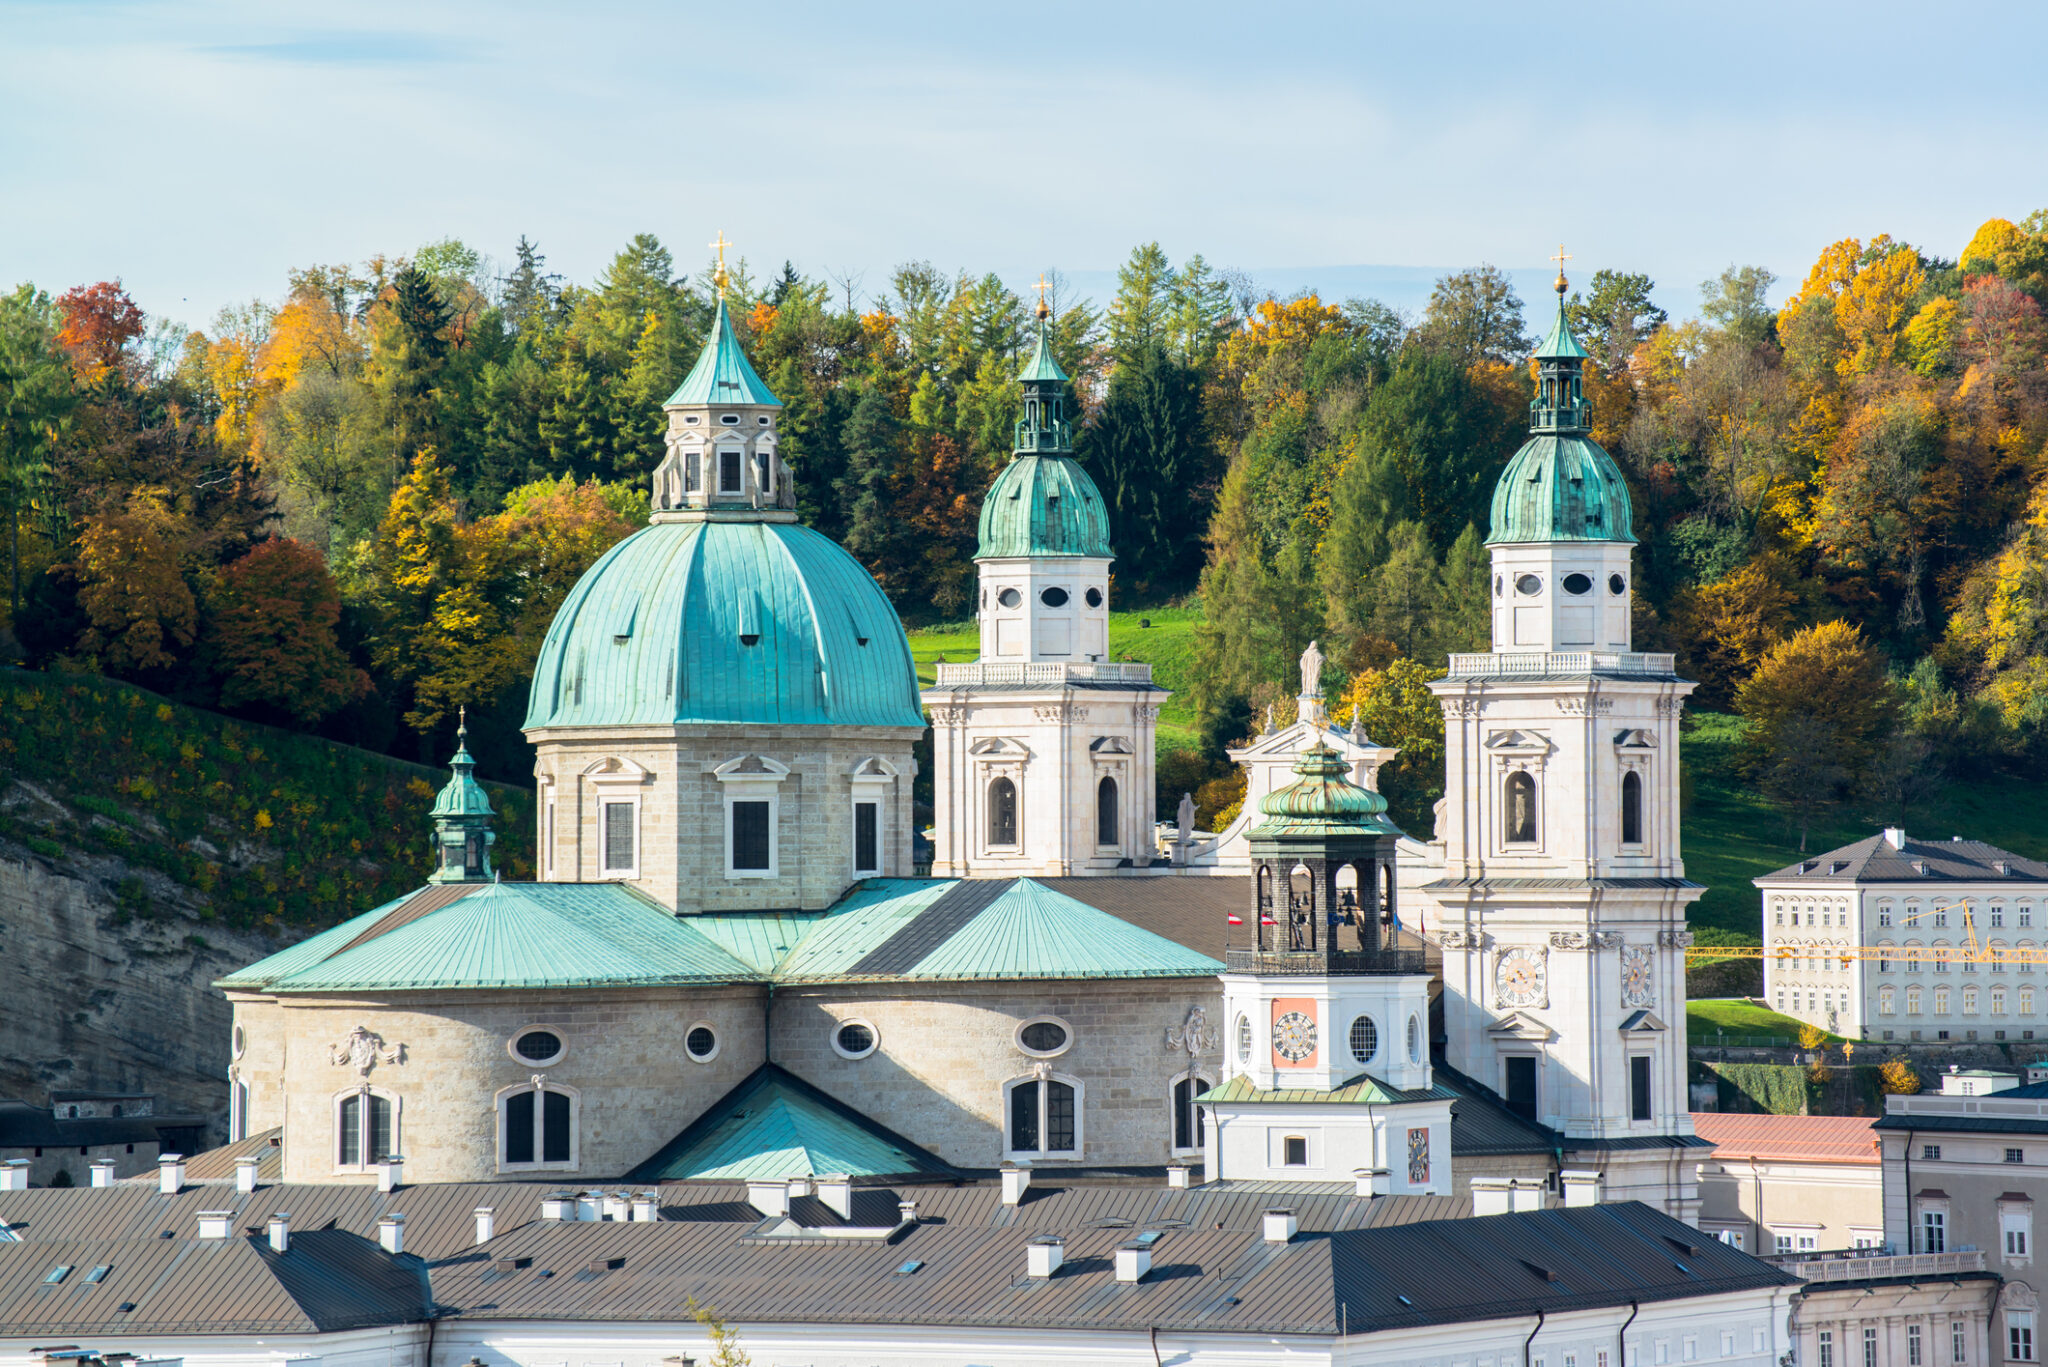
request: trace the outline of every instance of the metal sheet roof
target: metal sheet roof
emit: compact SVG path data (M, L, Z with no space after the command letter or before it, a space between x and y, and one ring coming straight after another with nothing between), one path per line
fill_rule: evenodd
M1631 500L1626 481L1608 453L1588 436L1540 434L1531 435L1503 470L1493 492L1488 544L1570 542L1580 541L1634 543Z
M1334 1089L1326 1090L1309 1087L1263 1089L1255 1086L1247 1076L1240 1074L1203 1093L1197 1100L1204 1102L1295 1104L1397 1104L1458 1099L1458 1093L1444 1086L1409 1089L1394 1088L1367 1074L1362 1074Z
M1154 875L1150 876L1054 878L1036 880L1043 886L1082 902L1220 962L1236 930L1236 946L1243 949L1253 941L1245 926L1231 927L1227 918L1232 914L1244 915L1251 901L1251 879L1240 876Z
M828 914L823 911L780 910L770 912L692 913L688 919L690 925L736 958L765 974L772 972L818 921Z
M986 494L979 517L977 559L1068 557L1112 559L1107 508L1092 478L1071 456L1061 453L1020 453L1003 469Z
M1893 846L1885 835L1878 834L1753 879L1756 886L1787 881L1821 883L1891 883L1924 884L1943 880L2022 884L2048 882L2048 865L1980 841L1964 840L1932 841L1906 839L1903 849ZM1998 864L2006 864L2006 872L1999 871ZM1915 863L1925 866L1923 874Z
M694 366L663 405L749 405L781 408L781 402L754 370L734 332L721 295L709 334Z
M374 926L382 919L428 889L418 889L318 933L216 980L212 986L222 989L256 988L327 958ZM466 885L444 885L451 889Z
M1715 1158L1842 1162L1875 1166L1880 1164L1879 1142L1869 1117L1694 1112L1692 1118L1696 1134L1713 1143Z

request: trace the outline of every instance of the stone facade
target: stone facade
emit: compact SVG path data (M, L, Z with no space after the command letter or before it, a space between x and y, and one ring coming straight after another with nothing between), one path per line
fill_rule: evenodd
M894 727L720 726L657 727L542 728L529 733L537 748L537 844L542 882L627 881L678 912L828 908L860 877L912 875L914 730ZM773 817L772 867L764 876L729 868L732 800L770 800ZM608 869L602 824L607 803L629 804L634 811L631 867ZM855 806L859 801L878 804L877 869L856 869Z

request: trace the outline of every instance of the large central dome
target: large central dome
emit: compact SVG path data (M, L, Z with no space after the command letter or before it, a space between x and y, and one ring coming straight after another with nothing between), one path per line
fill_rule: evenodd
M825 536L793 522L694 521L655 523L618 544L584 575L557 612L539 656L524 728L722 723L923 727L913 660L899 619L882 591L855 558Z

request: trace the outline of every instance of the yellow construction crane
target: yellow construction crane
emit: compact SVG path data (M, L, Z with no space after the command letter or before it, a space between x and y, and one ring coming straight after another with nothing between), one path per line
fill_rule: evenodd
M1994 947L1979 941L1968 899L1955 903L1936 906L1899 918L1904 923L1961 910L1964 936L1961 946L1826 946L1806 944L1780 944L1776 946L1697 946L1687 949L1687 965L1743 959L1768 959L1781 963L1797 959L1836 959L1844 967L1855 961L2033 964L2048 964L2048 945L2024 949L2008 946Z

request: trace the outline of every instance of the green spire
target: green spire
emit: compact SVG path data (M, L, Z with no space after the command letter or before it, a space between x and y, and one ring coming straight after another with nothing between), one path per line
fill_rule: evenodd
M752 367L730 323L721 292L713 324L695 365L664 405L746 405L782 408L782 404Z
M1036 340L1033 354L1018 379L1023 388L1023 412L1015 428L1015 455L1071 453L1071 429L1063 414L1067 375L1052 356L1047 333L1052 312L1044 301L1044 291L1049 287L1042 278L1038 287L1041 295L1036 312Z
M431 812L435 827L430 846L436 853L436 866L428 880L433 883L491 882L496 878L490 866L489 852L496 839L490 828L494 813L484 789L473 777L475 764L466 747L466 707L461 710L457 734L458 749L450 761L451 778L438 795Z

